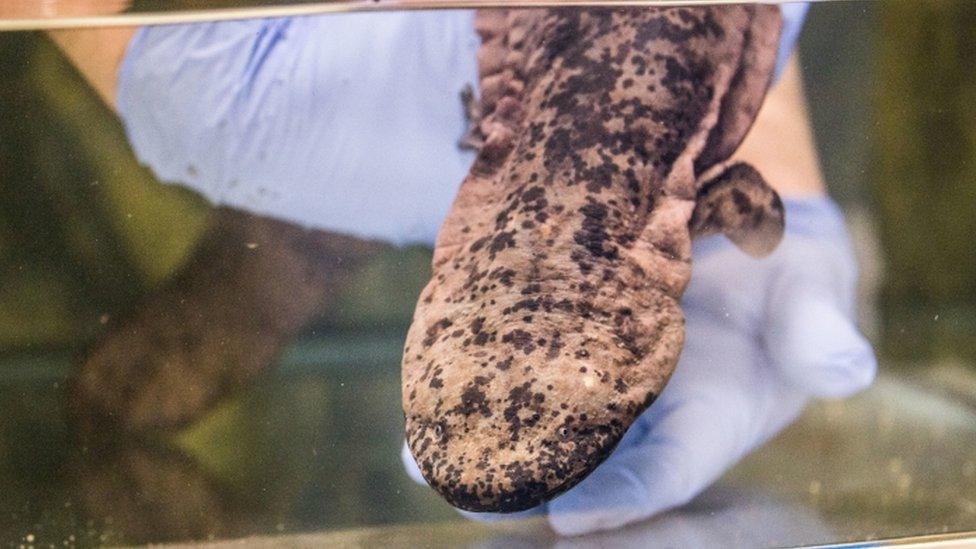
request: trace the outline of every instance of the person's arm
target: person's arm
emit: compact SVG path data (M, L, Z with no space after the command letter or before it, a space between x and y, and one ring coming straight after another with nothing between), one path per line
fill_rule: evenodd
M138 29L137 27L114 27L108 28L51 30L48 35L110 107L116 109L117 74L129 41Z

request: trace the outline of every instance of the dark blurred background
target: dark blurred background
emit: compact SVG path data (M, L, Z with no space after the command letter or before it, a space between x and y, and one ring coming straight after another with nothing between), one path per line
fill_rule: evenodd
M841 2L815 5L801 40L801 57L823 165L831 194L845 206L860 251L867 299L862 310L882 359L920 367L935 361L958 361L972 366L976 360L976 249L971 238L976 232L976 39L976 7L966 1L894 2Z
M448 507L400 473L399 351L417 294L428 277L429 250L417 247L380 253L360 274L358 283L287 352L275 377L221 407L200 424L167 441L151 441L93 452L70 443L57 401L75 358L104 327L106 319L125 312L180 268L209 222L210 208L191 192L159 183L133 159L118 121L44 37L34 33L0 33L0 494L0 539L30 531L71 532L80 543L163 540L454 518ZM874 341L883 368L904 371L948 364L976 368L976 29L976 8L970 1L900 2L831 2L813 6L801 43L801 59L824 168L831 192L844 205L863 267L862 324ZM112 502L122 501L141 509L125 526ZM160 475L168 475L176 483L153 492Z

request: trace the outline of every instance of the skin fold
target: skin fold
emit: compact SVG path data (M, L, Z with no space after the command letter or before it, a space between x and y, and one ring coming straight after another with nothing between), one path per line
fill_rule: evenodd
M682 347L684 323L679 301L691 273L690 243L693 236L722 232L754 257L772 252L782 235L783 213L779 198L751 165L727 163L751 126L770 82L781 23L776 7L746 5L674 9L484 11L479 13L481 97L478 125L466 141L480 146L479 156L461 187L436 243L431 281L422 292L406 342L403 361L403 403L408 444L426 480L453 505L467 510L511 512L530 508L576 485L609 455L634 420L655 400L673 371Z

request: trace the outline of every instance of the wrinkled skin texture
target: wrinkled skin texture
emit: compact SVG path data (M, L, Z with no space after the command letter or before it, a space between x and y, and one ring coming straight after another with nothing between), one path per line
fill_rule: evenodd
M467 141L480 145L480 152L443 226L435 248L432 279L420 297L403 355L403 400L408 444L426 480L452 504L466 510L511 512L529 508L574 486L611 453L632 422L653 402L672 373L682 347L684 320L678 303L690 275L690 242L693 235L723 232L753 256L768 254L783 235L782 203L752 167L725 165L752 123L770 81L780 25L777 7L728 6L678 9L485 11L479 14L481 90L480 122Z

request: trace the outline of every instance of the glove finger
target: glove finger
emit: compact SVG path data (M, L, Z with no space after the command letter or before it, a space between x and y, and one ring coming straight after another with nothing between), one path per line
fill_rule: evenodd
M825 293L800 289L797 294L772 307L765 335L765 341L770 360L786 382L810 396L829 398L845 397L864 389L873 381L876 369L876 361L872 348L847 315L836 303L836 299Z
M470 520L486 523L492 523L525 519L546 514L547 510L546 505L543 504L536 507L522 511L510 513L473 512L461 510L457 510L462 516Z
M411 453L409 447L405 441L401 449L401 460L408 475L413 481L419 484L428 485L422 474L416 461Z
M620 448L602 465L574 489L549 503L549 523L557 533L568 536L615 528L647 518L664 510L685 504L716 479L747 452L794 419L804 405L805 397L777 383L763 383L752 376L736 380L719 376L715 380L694 388L677 386L677 396L665 398L672 387L668 387L652 408L653 414L650 425L642 439L627 447Z

